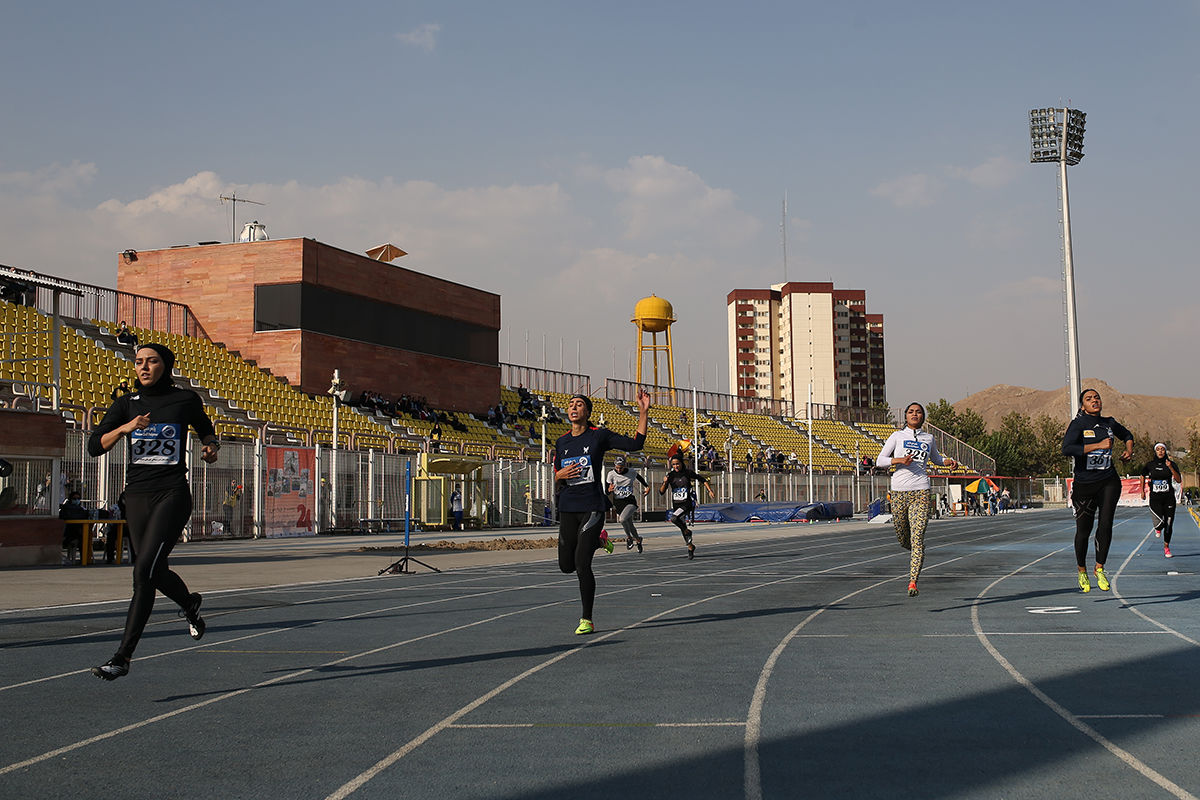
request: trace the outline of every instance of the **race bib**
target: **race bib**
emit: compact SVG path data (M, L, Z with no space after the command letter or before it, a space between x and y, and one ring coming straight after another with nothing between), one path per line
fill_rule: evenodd
M629 498L632 494L632 488L628 485L615 487L614 496L619 499Z
M1158 493L1167 492L1171 491L1170 481L1166 480L1152 480L1152 491Z
M1100 471L1108 469L1111 465L1111 450L1096 450L1086 454L1086 469L1089 471Z
M930 444L914 440L903 441L903 445L906 454L913 457L914 462L918 463L925 464L929 458Z
M144 429L134 430L130 435L132 463L143 465L175 465L180 463L180 457L183 447L183 442L186 431L184 427L176 423L152 423Z
M686 486L681 488L676 488L673 490L672 497L674 501L679 502L688 501L690 494L690 490Z
M588 483L593 481L593 477L592 466L590 456L586 455L575 457L570 457L562 459L562 467L565 468L569 467L573 464L579 464L580 468L580 473L577 477L567 480L568 485L579 485Z

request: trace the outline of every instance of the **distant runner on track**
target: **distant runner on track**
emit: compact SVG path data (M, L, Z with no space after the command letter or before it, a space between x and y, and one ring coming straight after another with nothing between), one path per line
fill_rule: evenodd
M659 494L664 495L670 488L673 507L666 518L680 529L687 547L689 560L694 559L696 547L693 542L693 535L686 523L687 516L696 508L692 496L693 483L703 483L711 499L717 499L707 478L693 471L686 466L683 456L677 453L669 458L668 471L659 489Z
M635 493L634 481L641 482L643 489L643 496L649 493L649 485L638 471L629 469L623 456L618 456L615 460L613 469L609 471L606 480L607 489L613 498L613 506L626 535L626 549L631 549L636 545L639 553L643 552L643 541L636 528L633 518L638 508L638 503Z
M1177 484L1182 484L1181 474L1176 464L1167 454L1166 445L1160 442L1154 446L1155 458L1146 464L1141 471L1140 491L1142 499L1147 498L1147 478L1150 484L1150 498L1149 503L1154 523L1155 536L1163 538L1165 558L1172 558L1170 547L1176 510L1176 499L1172 480Z

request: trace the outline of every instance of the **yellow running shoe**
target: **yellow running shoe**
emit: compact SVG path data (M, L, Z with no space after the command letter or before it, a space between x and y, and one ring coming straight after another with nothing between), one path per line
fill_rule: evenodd
M1078 571L1078 583L1080 590L1084 593L1090 592L1091 588L1089 580L1086 571Z
M594 632L594 626L591 620L581 618L579 625L575 631L575 634L579 635L586 634L590 634Z
M1095 575L1098 588L1102 591L1110 591L1110 584L1103 567L1097 565L1095 568Z

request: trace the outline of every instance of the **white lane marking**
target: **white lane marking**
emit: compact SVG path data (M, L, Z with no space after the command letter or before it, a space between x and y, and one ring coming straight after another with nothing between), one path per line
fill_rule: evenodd
M1082 612L1077 606L1043 606L1041 607L1025 607L1029 613L1042 614L1076 614Z
M717 727L744 727L746 722L738 721L684 722L640 722L618 723L581 723L575 722L545 723L457 723L446 727L453 729L507 729L516 728L520 729L543 728L694 728Z
M1150 617L1137 608L1135 604L1120 594L1116 581L1121 575L1133 558L1137 550L1141 545L1139 544L1138 548L1134 548L1119 567L1113 579L1112 590L1114 597L1121 600L1126 608L1140 618L1167 633L1195 646L1200 646L1200 641L1188 636L1173 628ZM1143 543L1150 538L1150 534L1146 534Z
M118 735L136 730L166 719L222 701L233 698L253 689L265 687L363 657L439 636L494 622L504 618L560 605L569 602L575 602L573 598L521 609L470 623L441 630L358 653L311 668L291 673L258 683L250 687L223 694L191 705L70 744L1 768L0 775L42 762ZM221 645L301 628L331 622L343 621L373 614L386 613L390 611L488 595L556 585L568 579L563 578L530 586L512 587L474 594L408 604L382 609L377 609L352 615L266 631L215 643ZM653 620L676 611L714 599L740 593L756 587L747 587L700 600L661 612L634 625ZM537 671L542 667L537 667L508 682L487 695L488 700L524 677ZM632 591L644 591L648 586L662 584L661 580L654 583L620 589L601 596ZM678 583L702 577L708 577L713 573L701 573L667 583ZM591 642L601 641L628 629L632 626L611 632L591 640ZM588 645L583 645L553 659L542 666L546 666ZM42 678L5 688L14 688L18 686L41 682L51 678ZM805 555L796 557L793 561L805 561L813 556ZM81 674L86 671L78 671L52 677L62 677ZM653 567L647 566L629 572L651 571ZM210 645L199 645L177 651L200 649ZM781 582L787 579L781 579L764 585ZM773 543L775 549L779 549L780 543ZM720 572L737 572L737 569ZM880 556L873 560L878 560L886 556ZM869 550L878 548L870 547L864 549Z
M1066 722L1161 788L1182 800L1198 800L1195 796L1151 768L1128 751L1124 750L1046 694L1018 670L996 649L982 629L979 619L980 601L997 585L1008 578L1021 572L1026 567L1022 566L1005 576L996 579L979 593L972 605L971 612L972 627L982 646L1015 681ZM1042 556L1026 565L1031 566L1071 548L1065 547Z

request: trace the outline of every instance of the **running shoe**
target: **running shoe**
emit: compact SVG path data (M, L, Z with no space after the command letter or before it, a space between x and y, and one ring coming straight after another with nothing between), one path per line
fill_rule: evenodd
M119 656L115 656L102 665L92 668L91 672L96 676L107 681L113 681L120 677L127 675L129 671L129 661Z
M643 553L643 539L639 536L636 541L636 546L639 553Z
M1162 534L1161 530L1157 529L1154 530L1155 538L1161 538Z
M1090 592L1091 588L1087 573L1084 571L1078 571L1078 583L1080 590L1084 593Z
M630 535L626 535L626 546L627 550L632 550L635 545L635 537Z
M609 538L606 530L602 530L600 536L600 542L605 552L611 554L614 550L614 544Z
M908 585L908 597L914 597L918 596L919 592L915 581L910 581Z
M1102 591L1110 591L1110 584L1103 567L1097 565L1095 568L1095 575L1098 588Z
M1164 557L1168 558L1172 558L1173 556L1170 549L1169 545L1164 545Z
M696 549L694 544L689 541L687 546L688 548L688 559L693 561L695 554Z
M576 635L590 634L594 632L594 626L591 620L581 618L579 624L575 632Z
M193 593L189 595L189 605L179 612L187 619L190 637L196 640L200 640L204 634L206 627L206 623L200 615L199 611L202 601L202 596L198 593Z

